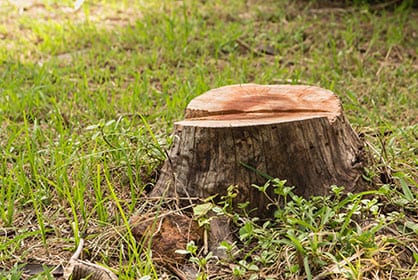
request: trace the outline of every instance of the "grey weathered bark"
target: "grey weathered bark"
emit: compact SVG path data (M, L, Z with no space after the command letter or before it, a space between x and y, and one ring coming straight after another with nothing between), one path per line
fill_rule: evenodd
M197 197L204 198L216 194L225 195L228 186L237 184L239 192L237 202L250 202L249 207L258 209L252 214L264 217L269 214L266 208L268 201L252 184L262 185L267 181L260 173L287 180L289 185L295 185L295 193L305 197L328 194L331 185L345 186L347 191L355 191L364 190L365 186L362 177L364 159L363 154L363 145L344 116L339 98L330 91L315 86L283 85L268 85L245 84L224 87L212 90L193 99L186 109L185 120L175 123L174 143L163 166L160 177L150 196L185 197ZM270 196L274 195L270 189Z

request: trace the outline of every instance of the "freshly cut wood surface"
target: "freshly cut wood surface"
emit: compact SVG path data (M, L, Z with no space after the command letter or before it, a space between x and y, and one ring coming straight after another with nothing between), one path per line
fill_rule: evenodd
M179 122L180 125L217 126L240 126L246 124L251 125L276 122L282 122L299 120L318 117L327 117L330 121L334 121L336 117L341 114L341 107L340 100L331 91L313 86L291 85L272 85L242 84L223 87L211 90L197 97L191 101L187 107L184 121Z

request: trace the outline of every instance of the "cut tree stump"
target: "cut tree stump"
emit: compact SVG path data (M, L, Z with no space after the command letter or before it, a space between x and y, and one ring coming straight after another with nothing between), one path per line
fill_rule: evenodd
M305 197L328 194L332 185L344 186L346 191L353 192L365 190L366 185L362 178L363 167L365 160L362 143L344 116L339 98L332 92L315 86L242 84L223 87L209 91L193 99L187 107L184 120L175 123L175 128L173 145L164 164L158 181L151 193L152 197L159 196L180 198L195 197L204 198L215 195L219 198L227 193L228 186L236 185L239 193L235 202L249 202L249 209L257 209L251 214L262 218L272 214L265 209L270 201L251 184L264 185L267 179L259 174L264 174L287 181L288 185L295 186L294 193ZM268 194L274 198L272 187Z

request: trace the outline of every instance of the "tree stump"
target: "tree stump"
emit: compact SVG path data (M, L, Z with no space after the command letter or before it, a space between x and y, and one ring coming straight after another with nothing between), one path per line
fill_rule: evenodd
M344 116L339 98L330 91L315 86L242 84L223 87L209 91L193 99L187 107L184 120L175 123L175 128L173 145L162 168L160 177L150 196L181 197L194 197L205 198L216 194L220 197L226 194L229 185L238 185L237 202L249 202L249 209L256 209L253 214L263 218L271 214L265 209L268 203L267 198L250 185L254 184L263 185L268 180L259 174L266 174L272 177L287 180L288 185L295 186L294 193L306 197L314 195L324 195L328 193L331 185L344 186L346 191L352 192L364 190L366 185L362 180L362 175L364 159L362 143ZM274 196L273 190L270 190L269 196Z

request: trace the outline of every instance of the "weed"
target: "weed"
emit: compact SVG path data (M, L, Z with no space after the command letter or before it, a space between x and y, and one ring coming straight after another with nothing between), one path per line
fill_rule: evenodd
M397 250L404 246L401 240L407 236L413 236L418 224L414 219L409 218L405 215L399 215L396 211L387 213L380 209L384 206L382 202L394 196L394 191L385 186L378 190L355 194L342 195L342 188L334 187L330 196L313 197L307 200L294 194L291 189L283 186L284 181L274 180L260 189L266 190L266 186L275 188L275 193L279 194L276 205L275 219L266 221L262 223L256 219L242 216L239 220L239 239L246 245L241 249L246 253L242 260L237 259L237 268L232 273L248 277L252 274L260 275L261 273L277 279L321 279L325 277L345 277L357 279L370 277L368 273L373 271L372 267L379 267L381 277L390 273L393 267L385 258L394 258ZM417 253L416 249L408 248L411 252L407 266L414 266L414 257ZM382 251L382 248L397 248L393 251ZM387 238L388 231L398 238ZM414 275L415 269L410 269L410 275ZM286 262L286 267L276 267ZM401 196L406 199L410 194ZM253 248L249 253L247 247ZM254 269L244 269L250 266ZM372 193L373 199L368 198ZM289 191L283 192L285 188Z

